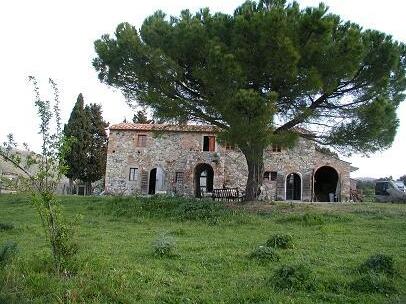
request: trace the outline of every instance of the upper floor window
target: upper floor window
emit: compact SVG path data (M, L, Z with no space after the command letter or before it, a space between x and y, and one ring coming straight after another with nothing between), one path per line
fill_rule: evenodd
M147 136L145 135L138 135L137 140L137 147L145 147L146 145Z
M204 136L203 141L203 151L207 151L214 152L215 150L215 136Z
M138 172L138 168L130 168L129 173L129 181L135 181L137 180Z
M268 171L264 172L264 180L273 181L275 181L277 178L277 172L275 171Z
M235 146L227 142L225 144L225 149L228 150L235 150Z
M272 144L271 149L272 152L281 152L281 150L282 150L280 145L276 144Z

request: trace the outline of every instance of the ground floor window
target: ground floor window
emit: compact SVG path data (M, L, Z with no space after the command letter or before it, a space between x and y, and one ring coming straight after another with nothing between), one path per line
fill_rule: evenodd
M138 168L130 168L129 173L129 181L136 181L137 179L138 172Z

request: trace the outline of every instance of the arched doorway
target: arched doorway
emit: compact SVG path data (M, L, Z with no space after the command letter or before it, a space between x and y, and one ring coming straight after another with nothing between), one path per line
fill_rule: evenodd
M214 173L213 168L208 164L206 164L202 163L204 164L198 164L195 169L195 193L196 197L202 197L203 192L204 193L209 193L213 191L213 183Z
M301 200L302 189L301 184L301 177L296 173L291 173L287 175L286 180L286 200Z
M156 192L163 191L164 189L164 174L163 170L159 167L155 168L154 168L150 171L149 178L149 183L148 194L155 194Z
M338 199L340 193L339 184L339 176L337 171L333 167L327 166L322 166L315 172L314 177L314 187L315 201L324 202L328 202L332 200L334 194L334 198L333 201Z

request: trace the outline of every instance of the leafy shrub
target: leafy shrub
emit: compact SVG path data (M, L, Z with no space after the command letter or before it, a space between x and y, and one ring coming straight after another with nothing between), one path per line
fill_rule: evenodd
M278 248L285 249L292 248L294 247L293 243L293 239L291 235L287 234L274 234L267 240L266 245L268 247Z
M13 229L16 227L12 224L8 223L0 223L0 231L4 231Z
M176 243L174 238L166 233L162 233L153 241L152 245L154 254L155 254L162 257L166 257L175 256L174 252L176 247Z
M391 276L395 274L394 261L392 257L384 254L377 254L370 256L366 261L359 266L359 270L360 272L371 271L377 273L383 273Z
M283 289L304 290L313 287L314 281L313 275L311 269L307 266L303 264L296 265L284 265L277 269L273 277L274 286L279 289Z
M350 287L355 291L369 293L375 293L388 294L393 293L397 290L394 286L393 280L382 274L374 273L370 272L361 276L350 284Z
M17 243L13 241L7 241L1 245L0 248L0 266L4 266L12 260L17 253Z
M264 261L266 260L275 261L279 261L280 257L278 253L274 250L276 249L266 246L259 246L252 252L251 252L249 256L250 258Z

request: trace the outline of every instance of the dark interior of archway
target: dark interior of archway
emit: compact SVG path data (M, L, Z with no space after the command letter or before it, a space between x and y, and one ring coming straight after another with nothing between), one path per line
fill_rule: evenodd
M155 168L150 171L149 185L149 189L148 194L155 194L156 182L156 177L157 169Z
M326 166L319 168L316 172L314 177L315 181L314 185L315 201L326 202L330 201L329 193L336 193L337 184L338 180L338 175L336 170L331 167Z
M299 175L295 173L291 173L293 174L289 174L286 178L286 200L301 200L301 179Z
M200 164L196 166L195 171L195 191L196 197L202 197L202 193L203 191L208 192L212 192L213 190L213 184L214 172L212 167L208 164ZM206 181L206 186L201 185L200 183L201 177L204 177L205 175Z

